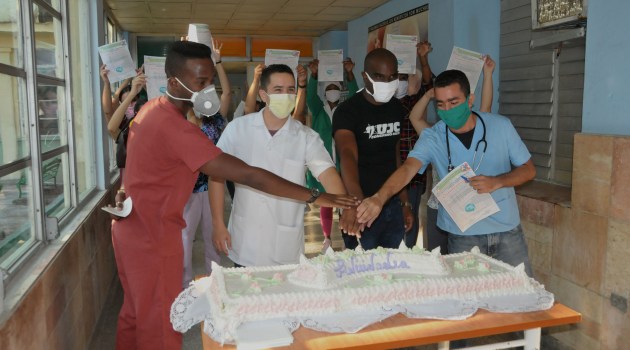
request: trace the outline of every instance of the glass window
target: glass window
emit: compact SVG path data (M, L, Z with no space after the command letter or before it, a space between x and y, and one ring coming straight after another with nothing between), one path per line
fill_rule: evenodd
M64 78L64 58L61 21L54 16L44 8L34 3L33 8L33 20L34 28L35 52L37 68L37 73L39 74L61 78Z
M0 106L2 106L2 112L0 115L0 166L11 163L17 160L27 158L30 154L28 118L25 80L21 78L0 74Z
M42 153L67 145L67 129L64 121L67 120L67 112L65 106L64 92L66 88L58 86L39 84L37 90L38 117L37 118L39 126L40 144L40 149Z
M21 17L19 11L19 1L2 1L0 6L0 21L2 24L2 29L0 32L0 63L22 68L23 66L23 45L22 36L20 32L21 24Z
M55 10L60 11L60 4L59 0L38 0L52 6Z
M82 1L72 1L69 5L69 17L71 34L69 38L70 42L70 57L71 61L70 70L72 104L72 120L76 168L77 177L76 182L80 201L96 187L96 163L94 137L95 133L94 129L95 119L94 114L87 111L94 111L94 103L100 104L100 100L94 101L92 85L92 76L84 70L91 65L90 50L84 50L82 43L88 40L89 34L84 31L79 24L84 23L85 18L89 18L89 3Z
M55 217L60 218L67 213L71 206L71 193L69 183L69 175L68 152L61 155L42 161L41 165L42 181L42 187L44 202L45 213L47 217Z
M13 262L13 260L34 243L34 229L32 225L34 219L32 201L33 195L31 189L31 174L30 167L28 167L0 177L0 217L3 217L0 221L0 268L7 269Z

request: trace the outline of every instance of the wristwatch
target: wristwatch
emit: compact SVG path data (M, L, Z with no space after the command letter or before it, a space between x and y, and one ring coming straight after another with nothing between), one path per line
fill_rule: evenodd
M309 191L311 192L311 197L305 202L308 203L310 203L308 204L315 202L317 198L321 195L321 193L317 188L313 188Z

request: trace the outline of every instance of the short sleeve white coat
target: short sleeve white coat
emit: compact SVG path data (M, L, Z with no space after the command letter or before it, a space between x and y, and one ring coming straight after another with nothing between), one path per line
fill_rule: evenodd
M260 266L298 263L300 255L304 253L304 202L274 196L240 184L235 184L235 194L228 226L232 242L232 249L229 253L230 259L239 265L248 266ZM228 124L217 144L223 151L240 159L249 165L262 168L299 185L305 185L306 168L316 177L326 170L335 166L320 137L316 132L291 118L272 136L265 126L263 118L262 111L241 117Z

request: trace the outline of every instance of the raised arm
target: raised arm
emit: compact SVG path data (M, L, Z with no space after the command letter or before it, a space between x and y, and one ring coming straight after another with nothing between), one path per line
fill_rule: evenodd
M422 84L427 85L431 84L433 75L428 60L428 55L432 50L431 44L427 40L417 44L417 54L419 58L421 68L422 76Z
M114 110L112 103L112 98L110 82L108 76L109 71L104 63L103 65L100 66L100 76L103 82L103 91L101 100L102 104L102 108L106 121L109 122L112 117Z
M356 85L356 80L353 71L354 66L355 68L355 64L350 57L347 57L343 62L343 67L346 74L346 78L347 82L355 82ZM357 92L356 91L352 92L349 87L349 93L353 94Z
M491 112L492 103L493 97L493 81L492 77L494 69L496 64L489 55L486 55L484 59L483 74L482 91L480 111L483 112Z
M307 73L305 68L300 64L296 67L297 73L297 83L298 87L297 91L296 104L292 118L299 121L303 124L307 123L306 122L307 110L306 106L307 92Z
M427 118L426 111L430 100L434 98L434 90L430 89L421 97L410 112L409 119L412 124L418 135L421 135L422 131L426 128L430 128L430 124L427 122Z
M227 75L223 67L221 59L221 50L223 43L217 41L213 41L212 55L215 65L216 70L222 90L221 99L220 97L221 104L219 112L226 119L230 109L232 94L231 85Z
M127 78L129 79L126 79L121 82L111 98L112 108L115 110L120 104L120 96L122 92L123 89L128 86L132 82L132 78Z
M114 113L108 123L108 131L113 139L116 140L120 131L120 126L124 118L127 109L133 100L146 84L146 78L144 74L141 74L133 78L131 90L124 100L122 102L116 109Z
M262 72L265 67L264 63L259 65L255 67L254 76L249 88L245 102L244 114L248 114L252 113L256 111L256 100L258 93L260 85L260 80Z
M313 118L316 118L320 113L324 106L323 101L319 98L318 93L318 61L319 60L315 59L310 62L308 66L311 73L311 77L308 82L307 87L307 96L306 101L309 108L312 114Z

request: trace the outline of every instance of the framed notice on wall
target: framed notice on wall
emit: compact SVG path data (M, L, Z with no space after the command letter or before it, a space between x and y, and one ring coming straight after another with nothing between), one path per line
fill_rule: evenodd
M532 0L532 29L561 28L567 28L583 26L587 16L588 0Z
M427 4L407 11L376 24L368 28L368 40L367 53L376 48L386 47L387 35L395 35L416 36L419 43L428 39L428 15L429 5Z

